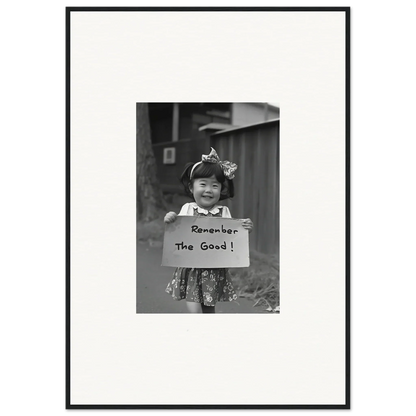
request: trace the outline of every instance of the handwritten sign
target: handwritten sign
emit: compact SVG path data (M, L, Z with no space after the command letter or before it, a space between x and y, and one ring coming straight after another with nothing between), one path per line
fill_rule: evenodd
M239 267L248 267L250 263L249 258L248 231L243 228L242 224L242 220L225 218L211 217L177 216L176 221L165 226L162 266L208 268Z

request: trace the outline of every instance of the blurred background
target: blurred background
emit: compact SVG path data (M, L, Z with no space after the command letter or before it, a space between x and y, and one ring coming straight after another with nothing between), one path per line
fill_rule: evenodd
M278 270L279 254L279 151L280 109L278 105L270 103L165 103L136 103L137 128L137 239L139 244L146 244L151 248L162 248L164 228L163 218L167 211L179 212L182 205L191 200L186 195L179 179L187 162L200 162L202 154L209 154L211 146L216 150L221 160L230 160L238 165L234 181L235 191L234 198L220 202L229 207L233 218L252 218L254 225L250 238L250 268L231 270L233 277L240 288L240 296L247 297L274 312L279 310Z

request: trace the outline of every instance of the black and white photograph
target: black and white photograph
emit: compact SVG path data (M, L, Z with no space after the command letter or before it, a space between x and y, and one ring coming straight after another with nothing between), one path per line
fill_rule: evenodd
M269 8L66 8L67 27L67 165L68 183L67 356L66 405L68 409L119 408L321 408L346 409L350 407L349 323L349 8L285 9ZM189 386L188 365L204 376ZM253 369L241 364L255 353L256 365ZM230 369L220 376L211 367ZM171 359L178 353L185 359Z
M279 313L279 137L280 109L278 103L223 103L182 103L137 103L137 313ZM214 228L204 228L192 223L190 235L177 235L170 244L166 235L179 216L214 217ZM217 218L234 218L233 224L241 225L242 229L232 231L224 225L218 226ZM176 268L168 265L177 264Z

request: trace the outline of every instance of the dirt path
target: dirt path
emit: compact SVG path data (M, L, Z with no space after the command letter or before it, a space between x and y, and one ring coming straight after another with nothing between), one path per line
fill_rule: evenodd
M137 243L137 313L187 313L186 305L186 301L175 301L164 291L172 276L174 268L160 266L162 257L162 248L158 247L152 247L147 243ZM261 313L262 311L257 308L252 308L252 302L244 298L240 298L235 302L218 302L216 308L216 313Z

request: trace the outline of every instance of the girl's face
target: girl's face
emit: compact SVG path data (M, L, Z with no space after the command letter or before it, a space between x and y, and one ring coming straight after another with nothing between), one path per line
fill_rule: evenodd
M221 185L216 178L214 174L210 177L206 178L198 178L194 180L190 187L191 192L198 206L205 209L209 210L218 202L220 198L221 189Z

